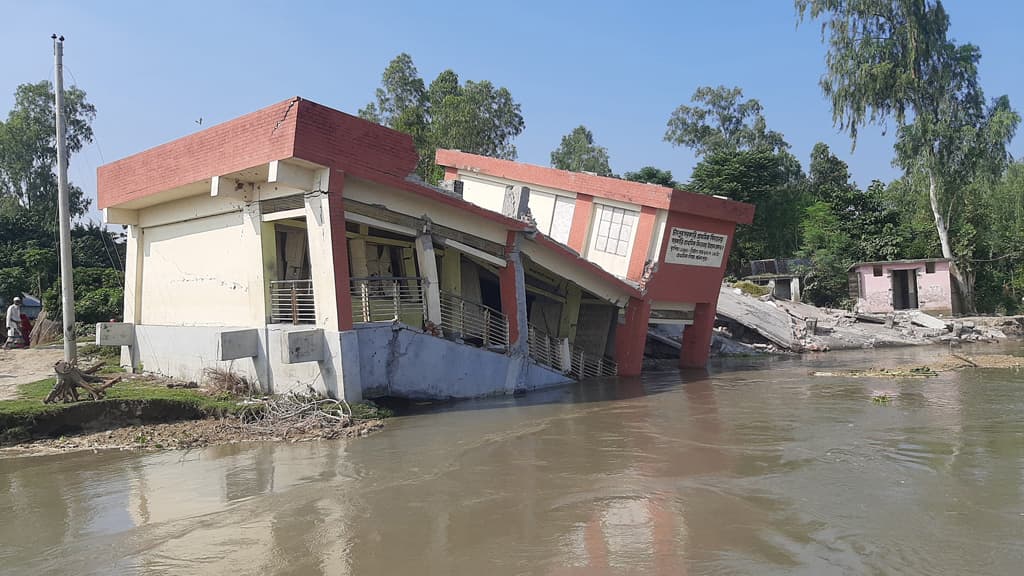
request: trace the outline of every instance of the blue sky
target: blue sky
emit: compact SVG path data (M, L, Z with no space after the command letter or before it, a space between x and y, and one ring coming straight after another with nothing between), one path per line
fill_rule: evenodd
M96 143L71 160L70 179L95 197L95 167L200 129L194 121L201 117L205 127L297 95L352 113L372 99L384 67L398 52L410 52L427 83L445 68L453 68L462 79L487 80L509 88L521 106L527 129L516 141L521 161L548 165L550 152L575 125L586 124L609 151L613 170L619 174L648 164L672 170L677 179L687 180L695 161L690 151L661 141L669 114L701 85L739 86L763 103L770 128L783 132L804 165L815 142L823 141L848 162L859 185L893 178L891 137L874 128L864 130L852 154L849 139L833 129L830 109L817 84L824 69L824 51L816 23L798 26L790 0L751 0L627 2L405 2L268 2L264 1L82 2L0 0L6 26L0 45L0 113L7 115L16 85L52 77L51 32L65 34L67 81L82 86L99 110L95 123ZM998 0L947 0L955 37L982 47L981 78L988 97L1006 93L1017 108L1024 111L1024 75L1020 74L1019 24L1024 21L1024 3ZM1011 146L1015 157L1024 153L1023 138Z

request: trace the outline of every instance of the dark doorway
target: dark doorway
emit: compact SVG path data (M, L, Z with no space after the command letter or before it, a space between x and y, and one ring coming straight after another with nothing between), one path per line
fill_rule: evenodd
M484 273L480 273L481 304L502 312L500 288L500 284L497 278L488 277Z
M792 300L791 281L789 278L781 278L775 280L775 284L773 294L776 299L785 300Z
M893 309L898 310L914 309L918 308L917 287L917 277L916 270L893 270L892 275Z

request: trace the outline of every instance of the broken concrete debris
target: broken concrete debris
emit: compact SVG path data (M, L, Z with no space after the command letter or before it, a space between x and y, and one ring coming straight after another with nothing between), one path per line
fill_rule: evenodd
M950 319L938 318L917 310L900 311L888 314L855 313L844 310L820 308L807 304L785 300L776 300L770 295L754 297L723 284L720 293L716 321L716 337L745 344L746 348L736 353L767 351L772 352L799 352L948 343L952 345L962 342L992 341L1024 333L1024 317L982 317ZM733 346L719 345L712 348L723 355L731 355Z

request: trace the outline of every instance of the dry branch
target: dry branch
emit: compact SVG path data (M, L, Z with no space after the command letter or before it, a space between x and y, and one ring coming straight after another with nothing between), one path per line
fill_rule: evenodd
M53 388L44 400L46 404L60 402L69 403L79 401L79 388L88 392L92 400L99 400L105 397L107 389L120 381L120 377L106 379L92 375L102 367L102 363L83 370L62 360L55 363L54 368L57 377Z
M294 393L278 397L272 397L258 404L254 404L252 409L243 411L240 416L240 426L247 430L284 438L302 436L331 437L341 435L343 430L352 424L352 409L345 401L326 398L314 393L304 394Z

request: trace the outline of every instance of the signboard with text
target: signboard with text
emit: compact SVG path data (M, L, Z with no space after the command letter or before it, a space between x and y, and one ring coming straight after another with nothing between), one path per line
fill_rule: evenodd
M671 231L665 261L669 264L679 264L717 268L721 266L728 239L727 235L673 227Z

